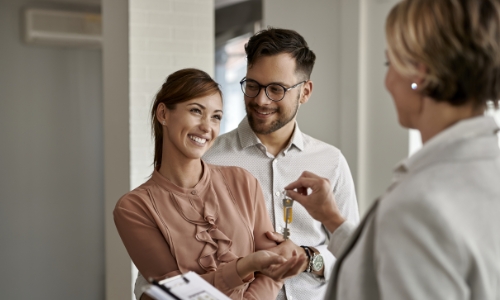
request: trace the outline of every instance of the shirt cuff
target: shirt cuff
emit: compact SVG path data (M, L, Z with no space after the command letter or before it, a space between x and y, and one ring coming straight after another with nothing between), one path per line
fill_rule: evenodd
M315 248L319 251L322 256L324 261L324 265L323 276L318 276L321 282L324 282L329 280L332 272L333 271L333 267L336 260L336 259L326 246L328 245L322 245L320 246L315 246Z
M347 221L345 221L331 234L330 239L328 246L328 250L332 252L334 256L338 257L347 241L351 235L355 230L357 226Z
M141 273L138 273L138 276L137 276L134 288L134 293L137 300L139 300L141 297L143 293L143 287L147 286L149 283L142 275Z

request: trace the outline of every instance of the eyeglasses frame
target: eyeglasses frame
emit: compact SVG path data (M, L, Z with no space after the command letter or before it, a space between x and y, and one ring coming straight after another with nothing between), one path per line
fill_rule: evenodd
M295 88L301 84L305 83L309 80L305 80L298 83L288 88L287 88L281 84L277 83L271 83L267 85L263 85L258 82L254 80L250 79L251 81L256 83L259 87L259 89L258 93L254 96L248 96L243 90L243 83L248 81L246 77L244 77L240 82L240 84L242 91L244 95L250 98L256 98L259 94L263 87L267 98L272 101L274 102L278 102L284 99L285 96L288 91ZM282 98L278 100L274 100L270 98L267 91L267 87L271 85L277 85L283 88L284 92Z

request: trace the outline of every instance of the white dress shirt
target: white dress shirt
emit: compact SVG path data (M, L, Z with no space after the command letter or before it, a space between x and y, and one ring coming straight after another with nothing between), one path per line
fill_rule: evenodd
M313 138L301 132L297 124L289 145L275 157L269 153L250 127L245 117L236 129L217 138L212 147L202 159L210 164L239 166L246 169L258 179L262 187L269 215L276 231L280 233L285 226L282 201L284 187L296 180L305 171L309 171L326 178L330 180L340 212L354 225L360 221L354 186L351 174L347 163L341 152L333 146ZM327 250L329 239L329 233L320 222L314 220L300 204L295 203L293 207L293 222L288 225L291 234L290 239L297 245L313 246L321 252L325 262L324 277L320 277L309 273L303 273L287 280L277 299L297 300L302 299L323 299L327 286L326 282L330 277L335 259L331 252Z
M497 134L499 127L491 117L481 116L459 122L430 139L417 153L401 162L395 170L393 183L382 197L377 201L357 228L346 222L333 233L329 247L338 257L326 299L358 300L397 299L452 299L456 300L475 299L500 299L500 151Z

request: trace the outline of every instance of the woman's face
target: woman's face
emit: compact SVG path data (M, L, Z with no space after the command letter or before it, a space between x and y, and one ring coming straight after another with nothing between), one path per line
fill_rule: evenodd
M168 153L165 157L169 157L172 159L181 159L185 158L192 159L200 159L208 149L212 146L213 142L219 133L222 116L222 100L219 92L211 95L193 99L182 103L177 104L175 109L171 110L165 109L164 140L164 144Z
M394 101L400 125L406 128L415 128L416 123L415 121L421 109L421 96L417 91L412 89L411 84L415 82L409 78L402 75L392 66L387 55L388 68L385 79L385 86L391 95Z

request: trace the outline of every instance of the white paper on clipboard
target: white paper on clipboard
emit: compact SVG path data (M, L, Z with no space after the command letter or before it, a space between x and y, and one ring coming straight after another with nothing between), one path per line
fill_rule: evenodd
M174 295L183 300L231 300L229 298L210 284L197 274L191 271L190 272L163 280L158 282L168 288ZM158 300L175 300L173 298L158 287L153 285L148 285L143 288L143 292L147 293L150 296Z

